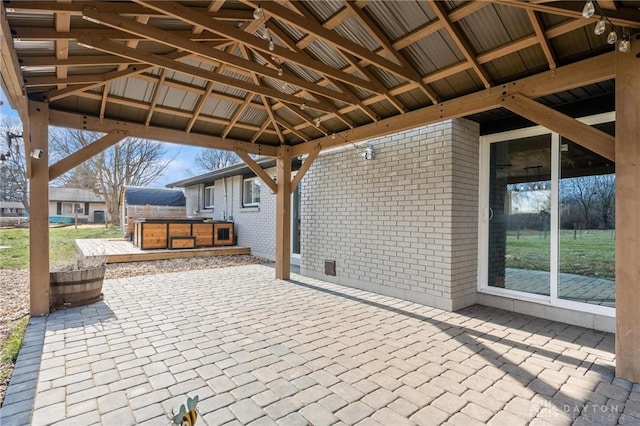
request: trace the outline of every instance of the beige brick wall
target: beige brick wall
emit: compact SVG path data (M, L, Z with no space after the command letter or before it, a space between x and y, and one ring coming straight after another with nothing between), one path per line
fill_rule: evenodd
M366 161L361 157L366 145L360 143L360 149L349 148L320 156L303 179L302 198L302 246L301 273L308 275L449 310L458 309L476 301L478 179L478 125L467 120L453 120L368 141L376 151L375 160ZM324 259L337 261L337 277L324 275Z

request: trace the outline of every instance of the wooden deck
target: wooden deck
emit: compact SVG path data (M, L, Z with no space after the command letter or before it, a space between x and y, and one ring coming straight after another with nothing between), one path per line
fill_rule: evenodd
M104 255L107 257L107 263L119 263L158 260L180 258L246 254L250 254L250 248L237 246L215 247L198 248L194 249L161 250L142 250L135 246L130 242L123 239L75 239L76 245L83 255L88 257Z

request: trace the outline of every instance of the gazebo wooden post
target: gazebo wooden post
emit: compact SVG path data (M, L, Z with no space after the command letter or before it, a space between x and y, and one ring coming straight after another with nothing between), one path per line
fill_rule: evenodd
M30 232L29 236L30 254L30 312L31 316L45 315L49 313L49 226L48 221L49 175L48 158L49 160L48 146L49 104L30 101L28 106L29 116L29 142L25 141L25 146L32 150L39 149L41 154L39 159L32 158L29 151L25 152L26 161L31 162L30 193Z
M286 280L290 278L291 235L291 154L290 147L286 146L280 146L276 162L276 183L277 187L276 198L276 278Z
M616 358L616 376L635 383L640 382L640 220L638 214L640 210L640 59L640 40L632 37L631 51L626 53L616 52L616 136L616 207L615 211L616 235Z

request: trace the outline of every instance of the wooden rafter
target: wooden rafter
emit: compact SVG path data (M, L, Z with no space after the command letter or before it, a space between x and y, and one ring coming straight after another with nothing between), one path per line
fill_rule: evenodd
M347 0L343 0L343 4L346 4L347 8L351 9L354 15L368 32L372 35L388 54L394 56L399 63L404 67L411 70L414 76L412 80L418 82L419 89L423 91L424 94L428 96L433 103L437 103L439 99L437 95L427 84L423 83L419 74L415 67L408 62L401 53L394 49L390 41L385 34L381 31L364 11L348 2Z
M154 112L155 111L161 89L166 77L166 69L162 69L159 80L156 84L145 120L145 125L149 125Z
M418 126L434 123L496 108L500 106L503 98L514 93L519 93L531 99L611 79L615 76L615 70L613 62L614 53L609 53L558 68L554 72L548 71L505 84L457 98L458 99L419 109L405 114L401 117L394 117L371 124L362 126L342 132L335 138L322 138L309 142L297 145L292 148L292 155L301 155L309 152L316 147L318 143L325 149L351 142L355 142L404 130Z
M56 12L54 15L56 32L62 32L69 31L70 27L70 14L67 12ZM69 41L65 39L59 39L55 41L56 59L62 60L67 58L69 53ZM67 67L61 66L56 68L56 76L60 79L65 79L67 76ZM58 3L70 3L70 0L58 0ZM63 84L58 84L58 89L63 89L67 86Z
M366 60L373 65L407 80L414 80L415 77L411 71L398 64L372 52L363 46L339 35L339 34L324 27L315 20L298 14L288 9L273 2L266 2L261 5L265 11L277 19L287 23L328 43L337 49Z
M440 2L434 0L430 0L430 4L435 13L437 14L444 27L474 70L486 88L491 87L490 79L488 75L478 62L468 42L464 36L450 20L443 6Z
M200 95L200 97L196 105L192 116L189 121L185 130L187 133L191 131L201 112L214 87L214 83L210 81L208 83L204 94Z
M219 34L231 40L244 44L262 52L267 55L276 57L283 61L289 61L324 75L330 76L345 83L371 91L371 82L351 75L343 72L316 60L311 60L307 58L296 55L287 48L276 45L272 52L268 47L268 41L261 41L254 36L236 28L235 26L218 24L197 13L193 12L190 8L174 2L168 1L159 1L135 0L135 1L148 7L162 12L170 16L180 19L193 25L199 25L214 33Z
M560 1L547 4L524 2L517 0L489 0L492 2L502 4L508 6L534 10L540 12L566 17L582 19L582 10L585 3L578 1ZM611 23L618 26L633 28L640 28L640 10L629 7L613 10L608 10L606 14ZM599 20L598 14L589 19L592 22Z
M110 13L100 12L96 9L88 7L84 11L84 16L98 20L103 24L153 40L181 50L187 51L201 57L224 63L233 67L282 81L303 88L316 94L349 103L357 101L356 97L348 93L339 93L316 85L306 80L287 74L280 77L276 70L264 67L256 63L219 50L206 47L201 44L171 34L159 29L137 23L131 20Z
M64 40L75 40L80 37L87 36L87 29L83 29L73 28L68 31L62 32L58 32L51 28L17 27L13 29L16 38L23 40L43 40L47 41ZM90 30L92 37L103 38L120 41L125 40L142 40L142 37L122 31L111 29L96 28ZM181 37L188 40L203 42L216 42L229 41L227 39L209 32L205 32L197 34L188 31L178 30L165 30L173 35Z
M551 49L551 47L545 35L545 32L541 21L536 11L527 8L526 12L533 27L538 41L542 49L549 64L549 68L553 70L556 68L556 61L555 56Z
M277 147L234 140L229 138L225 139L219 137L185 132L179 130L126 122L122 120L101 119L84 115L58 111L50 111L50 124L54 126L86 130L105 133L109 133L115 130L123 130L128 132L128 136L152 140L163 141L182 145L231 150L242 149L251 154L263 155L275 157L277 153Z
M445 27L441 20L434 20L419 27L408 34L392 42L392 47L397 50L402 49L439 31ZM453 23L473 13L487 5L489 2L481 1L471 1L449 12L448 17L449 21Z
M292 179L291 184L291 192L293 193L300 182L321 151L321 147L319 144L315 149L311 150L311 151L300 167L294 178Z
M266 86L252 84L235 78L222 75L213 75L208 71L201 68L172 60L164 56L157 55L143 51L129 48L110 41L104 40L80 39L81 43L92 46L95 49L125 57L154 66L165 68L185 74L198 77L208 81L214 81L218 84L222 84L228 86L282 100L299 105L304 103L308 107L323 111L331 112L334 108L323 102L305 100L279 91Z

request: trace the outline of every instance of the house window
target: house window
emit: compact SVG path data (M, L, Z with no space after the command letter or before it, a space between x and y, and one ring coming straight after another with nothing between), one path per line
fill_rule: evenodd
M260 202L260 184L258 178L254 177L245 179L243 183L243 207L254 206L258 206Z
M62 203L62 214L65 215L73 215L77 212L80 216L85 214L84 209L84 205L80 203Z
M214 208L214 186L207 186L206 188L205 186L204 197L204 207L208 209L210 209Z

